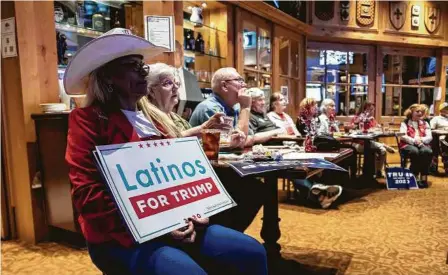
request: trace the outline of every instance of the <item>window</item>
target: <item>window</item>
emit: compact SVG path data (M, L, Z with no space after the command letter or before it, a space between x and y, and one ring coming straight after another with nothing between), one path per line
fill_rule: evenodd
M267 96L271 90L272 68L271 70L272 59L271 46L272 48L271 33L269 26L262 27L251 21L243 20L243 53L244 77L249 88L250 87L258 87L264 90Z
M383 106L382 111L382 115L389 116L402 116L405 110L414 103L425 104L429 106L433 105L434 97L436 58L432 57L407 56L386 54L383 59L383 65L382 102Z
M338 115L354 115L367 98L368 88L368 74L367 53L350 51L344 51L328 49L314 49L307 49L307 73L306 96L314 98L319 102L326 98L332 98L335 102Z

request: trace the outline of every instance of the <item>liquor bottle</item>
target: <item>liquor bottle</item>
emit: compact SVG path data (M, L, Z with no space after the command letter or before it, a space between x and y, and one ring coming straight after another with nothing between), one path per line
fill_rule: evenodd
M186 50L194 51L195 49L195 44L194 31L190 30L188 30L187 33L187 39Z
M120 28L121 26L121 24L119 20L119 13L117 10L115 13L114 24L114 28Z
M84 5L82 1L78 1L80 2L77 2L76 12L75 14L77 26L83 28L84 26L84 22L85 12Z
M196 51L201 53L204 54L205 52L205 43L202 37L202 34L200 33L199 32L196 40L195 43L195 49Z
M105 22L104 21L104 17L101 13L97 13L92 16L92 26L94 30L100 31L104 31Z

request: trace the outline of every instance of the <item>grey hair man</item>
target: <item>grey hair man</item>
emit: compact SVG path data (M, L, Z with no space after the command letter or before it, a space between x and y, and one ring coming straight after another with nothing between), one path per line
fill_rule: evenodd
M206 121L216 113L223 113L227 116L234 117L234 127L242 131L247 136L249 129L249 121L251 102L251 97L246 92L246 83L239 73L234 68L228 67L217 70L213 75L211 83L213 92L214 93L197 106L190 119L190 123L193 127L200 125Z

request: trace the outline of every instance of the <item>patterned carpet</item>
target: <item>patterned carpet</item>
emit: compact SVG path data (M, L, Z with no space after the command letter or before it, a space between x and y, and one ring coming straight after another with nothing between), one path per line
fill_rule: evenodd
M447 254L448 250L448 178L431 177L432 185L429 189L412 191L388 191L381 188L347 189L337 206L329 210L315 209L291 203L282 203L280 209L282 236L280 240L284 262L273 274L345 274L349 275L360 274L410 275L415 274L435 275L448 274ZM54 243L45 243L34 246L25 245L14 241L2 242L2 275L39 274L102 274L92 265L86 250L77 250ZM260 240L259 234L261 227L260 215L246 232ZM285 195L282 191L280 199L284 201Z

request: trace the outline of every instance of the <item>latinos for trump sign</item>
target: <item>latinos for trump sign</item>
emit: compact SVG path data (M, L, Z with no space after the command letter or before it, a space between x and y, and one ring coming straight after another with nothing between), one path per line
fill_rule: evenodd
M185 226L189 217L207 217L232 207L236 205L219 180L204 153L197 137L174 139L134 142L130 143L100 146L96 147L95 157L105 179L111 191L121 213L136 241L140 243L144 242Z

